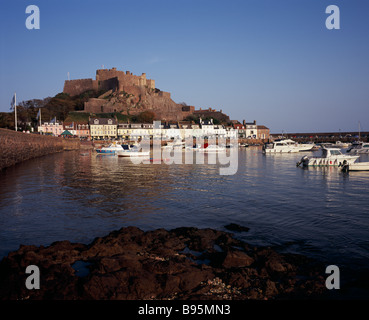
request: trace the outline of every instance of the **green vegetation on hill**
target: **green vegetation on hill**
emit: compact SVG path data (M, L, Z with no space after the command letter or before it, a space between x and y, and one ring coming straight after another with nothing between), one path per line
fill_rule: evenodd
M65 121L71 112L76 114L72 117L77 117L82 121L86 121L86 114L82 115L83 114L77 115L76 111L80 111L84 110L84 102L91 98L96 98L101 95L104 91L87 91L78 96L71 97L67 94L62 92L57 94L53 97L48 97L44 99L34 99L23 101L17 104L17 110L18 128L21 130L26 130L31 127L36 127L40 124L37 118L38 111L41 110L41 118L42 122L46 122L56 118L57 121ZM14 109L8 113L0 113L0 127L4 128L13 129L15 128L14 117Z
M72 122L82 122L87 123L90 117L109 118L113 118L117 119L118 123L152 123L156 118L155 112L148 110L144 111L137 115L126 115L118 112L110 113L99 113L93 114L82 112L84 109L84 102L93 97L97 97L102 94L100 92L88 91L76 97L71 97L65 93L59 93L52 97L48 97L44 99L34 99L20 102L17 106L17 112L18 126L19 130L29 130L33 127L36 128L39 124L40 119L37 119L37 115L40 109L41 111L41 119L42 123L51 121L54 117L58 121L71 123ZM0 113L0 128L6 128L14 130L15 126L14 121L14 109L13 111Z
M69 112L67 117L65 120L65 122L88 122L89 120L90 115L89 113L79 112Z
M0 115L0 128L13 129L14 129L14 112L13 114L11 113L1 112Z

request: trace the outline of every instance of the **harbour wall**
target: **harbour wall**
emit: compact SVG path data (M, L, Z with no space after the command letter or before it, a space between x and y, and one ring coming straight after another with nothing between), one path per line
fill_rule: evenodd
M34 134L29 134L0 128L0 170L26 160L66 150L78 150L80 147L80 143L79 139L74 139L57 137Z
M279 133L274 133L270 134L271 141L272 140L278 139L282 137L286 139L291 139L299 143L303 142L307 142L322 143L322 142L335 143L336 141L347 142L353 142L358 140L365 141L363 142L369 141L369 132L360 132L362 133L354 132L326 132L324 133L283 133L285 134Z

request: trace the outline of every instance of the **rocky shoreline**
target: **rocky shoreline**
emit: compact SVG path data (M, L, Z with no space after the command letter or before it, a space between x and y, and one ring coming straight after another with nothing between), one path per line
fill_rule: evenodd
M0 300L168 300L242 300L299 299L322 298L326 293L324 274L324 266L301 255L289 254L281 254L268 247L255 247L234 238L232 233L210 229L180 228L169 230L159 229L145 232L135 227L124 227L105 236L97 238L89 245L64 241L56 242L47 247L22 246L16 251L10 253L0 263ZM24 272L28 265L37 265L40 271L40 290L28 290L25 286L26 277L30 276ZM236 225L228 225L227 229L246 233L247 228Z

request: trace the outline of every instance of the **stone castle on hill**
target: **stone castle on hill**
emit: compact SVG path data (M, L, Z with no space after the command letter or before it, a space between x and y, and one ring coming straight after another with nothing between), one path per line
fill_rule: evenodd
M169 92L163 92L155 87L155 80L147 79L145 72L140 76L134 75L128 71L120 71L115 68L110 69L100 69L96 71L96 80L90 79L69 80L65 81L63 92L71 96L75 96L91 90L104 93L99 98L92 98L85 102L84 111L91 113L105 113L118 112L129 115L136 115L144 111L149 110L154 112L157 119L169 121L180 121L192 114L195 108L192 106L184 106L176 103L172 100Z
M155 80L146 79L146 74L144 73L140 76L133 75L130 71L122 71L116 70L116 67L111 69L98 69L96 72L96 80L90 79L66 80L64 86L64 93L68 93L69 95L74 96L84 93L85 91L94 90L96 91L105 90L105 91L112 90L124 91L125 87L137 86L140 87L146 87L149 89L155 89Z
M155 87L155 80L147 79L145 72L140 76L134 75L129 71L120 71L115 68L110 69L98 69L96 72L96 79L87 79L65 80L63 92L75 97L87 91L104 92L97 98L90 98L84 105L84 112L93 113L107 113L118 112L128 115L136 115L144 111L150 110L154 112L157 120L168 121L180 121L191 115L206 117L207 110L212 117L224 120L229 121L229 117L221 112L212 109L195 111L195 107L176 103L172 100L169 92L165 92L160 90Z

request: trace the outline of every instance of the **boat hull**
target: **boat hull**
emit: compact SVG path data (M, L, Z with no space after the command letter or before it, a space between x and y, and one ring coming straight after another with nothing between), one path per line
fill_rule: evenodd
M99 154L106 154L111 155L116 153L116 151L112 150L108 150L98 149L95 151Z
M296 153L300 152L300 150L296 148L292 148L294 149L265 149L264 152L269 154L280 153Z
M119 152L117 153L118 157L146 157L144 156L148 157L150 154L150 152L136 152L129 151L125 152Z
M346 161L349 165L355 162L359 157L360 156L354 156L350 157L324 158L307 158L303 160L302 161L303 166L306 167L317 167L336 166L342 166L343 162Z
M357 163L353 163L345 165L343 168L344 171L369 171L369 162L355 162Z
M198 149L194 149L198 152L211 153L224 152L227 150L224 148L208 148L202 149L204 148L200 148Z

